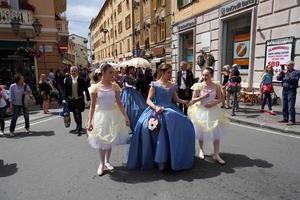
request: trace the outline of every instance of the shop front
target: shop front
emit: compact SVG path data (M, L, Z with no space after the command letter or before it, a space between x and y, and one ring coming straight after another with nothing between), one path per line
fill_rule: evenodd
M192 70L194 70L195 62L195 47L196 23L196 19L194 18L186 21L182 22L177 25L173 27L172 44L172 62L174 70L174 73L180 69L180 63L183 61L187 62L188 68Z
M34 90L36 87L36 68L34 60L34 56L30 55L33 45L33 43L20 42L16 42L0 41L0 78L1 84L9 85L14 82L14 78L15 74L19 73L23 75L25 79L26 83L28 83Z

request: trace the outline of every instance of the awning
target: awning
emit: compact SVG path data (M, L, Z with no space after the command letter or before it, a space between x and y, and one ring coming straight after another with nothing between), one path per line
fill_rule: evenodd
M25 42L13 41L0 41L0 49L7 49L16 50L18 48L22 47L26 48L28 47L33 48L34 43L32 42L28 42L28 43L24 41Z

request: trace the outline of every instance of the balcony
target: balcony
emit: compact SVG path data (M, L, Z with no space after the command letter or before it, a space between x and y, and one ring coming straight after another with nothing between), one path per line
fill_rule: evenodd
M21 25L21 27L24 26L29 26L31 30L32 29L32 25L34 21L33 18L33 12L29 10L19 10L3 8L0 8L0 27L9 28L10 28L10 24L13 19L17 19Z

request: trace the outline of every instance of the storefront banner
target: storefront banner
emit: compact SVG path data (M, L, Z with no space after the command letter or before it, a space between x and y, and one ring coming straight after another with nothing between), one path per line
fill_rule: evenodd
M236 0L231 3L224 6L220 8L220 16L222 17L224 16L238 11L249 7L257 4L257 0Z
M295 41L295 37L287 37L285 38L276 39L272 40L268 40L266 43L266 55L265 64L269 64L273 66L274 74L274 80L272 81L276 81L276 77L281 71L285 69L285 65L291 60L292 60L293 54L293 46Z
M234 45L234 59L247 59L249 58L250 46L250 41L248 40L249 41L235 42Z

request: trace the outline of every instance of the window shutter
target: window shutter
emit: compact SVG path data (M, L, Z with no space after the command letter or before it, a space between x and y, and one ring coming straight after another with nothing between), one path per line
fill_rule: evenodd
M157 0L152 0L153 4L153 10L157 10Z
M161 41L162 41L166 39L166 22L165 21L160 23L162 24L160 25L161 27L161 35L160 33L161 37L161 39L160 37Z
M166 0L161 0L161 5L162 7L166 6Z

